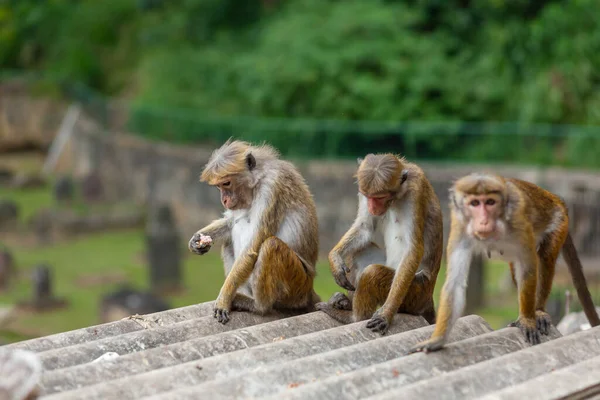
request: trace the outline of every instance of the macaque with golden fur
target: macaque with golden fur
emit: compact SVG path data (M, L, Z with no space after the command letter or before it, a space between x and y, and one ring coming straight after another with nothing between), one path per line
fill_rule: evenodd
M189 242L189 250L197 255L205 254L216 240L222 240L222 256L226 277L215 304L214 316L220 323L228 323L231 310L266 313L275 308L314 311L314 303L321 301L313 289L313 283L318 252L318 227L316 209L313 198L302 176L291 163L280 159L278 153L273 147L266 145L255 146L243 141L227 141L223 146L213 152L201 175L201 180L219 189L222 203L226 210L223 218L216 220L193 235Z
M395 314L399 312L423 316L431 324L435 323L433 292L441 261L443 249L442 215L439 201L423 171L418 166L392 154L368 154L359 164L357 173L359 205L356 219L348 231L329 254L330 267L337 284L348 290L348 296L338 292L326 303L318 303L316 307L342 323L356 322L370 318L366 328L385 334Z
M431 338L413 347L408 353L422 351L426 352L439 350L443 347L454 324L464 311L468 272L473 253L483 253L491 257L492 253L509 262L512 276L518 290L519 316L510 326L519 327L528 342L534 345L540 343L542 334L548 334L552 319L545 310L547 300L551 290L557 259L561 251L568 267L585 313L592 327L600 324L600 319L594 307L577 253L569 232L569 219L565 203L557 196L529 182L495 175L474 173L457 180L450 190L451 226L447 248L448 266L447 278L442 290L436 325Z

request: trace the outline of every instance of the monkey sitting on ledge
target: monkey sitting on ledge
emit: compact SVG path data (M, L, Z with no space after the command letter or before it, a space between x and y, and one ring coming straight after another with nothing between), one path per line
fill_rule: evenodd
M356 219L351 227L329 254L330 267L337 284L348 290L348 296L338 292L326 303L319 303L316 307L342 323L356 322L370 318L366 328L385 334L395 314L399 312L423 316L430 324L436 323L433 292L440 266L443 249L442 215L439 200L424 173L418 166L392 154L368 154L359 164L357 173L359 205Z
M313 283L318 252L318 227L316 209L313 198L303 177L291 163L280 159L277 151L269 145L254 146L246 142L229 140L212 154L201 175L201 180L219 189L222 203L226 210L223 218L216 220L193 235L188 245L190 251L199 255L205 254L211 248L213 241L222 240L222 256L226 277L215 304L214 316L222 324L228 323L231 310L254 312L264 314L275 308L311 311L320 299L313 289Z
M547 300L551 290L557 259L561 251L568 267L585 313L592 327L599 325L600 320L593 304L578 255L569 232L569 219L565 203L557 196L529 182L495 175L475 173L461 178L454 183L450 190L451 225L447 247L448 269L446 281L442 289L436 325L431 338L413 347L408 353L421 351L425 352L441 350L454 324L464 311L468 273L471 259L474 253L495 254L509 262L512 278L518 289L519 317L510 326L519 327L528 342L534 345L541 342L540 334L547 334L551 323L551 318L545 310Z

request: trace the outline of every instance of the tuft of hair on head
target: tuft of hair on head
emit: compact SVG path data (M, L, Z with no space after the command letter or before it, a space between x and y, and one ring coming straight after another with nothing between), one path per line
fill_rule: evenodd
M27 398L30 394L38 388L39 380L41 379L42 365L38 355L30 351L17 349L0 349L0 398L3 393L8 394L8 399L22 400Z
M506 189L506 184L504 179L498 175L479 173L473 173L462 177L455 181L452 187L453 191L459 191L465 194L472 195L481 195L493 193L503 193Z
M213 151L200 177L200 182L206 182L212 185L217 184L224 178L228 176L236 175L253 168L257 165L269 160L278 158L279 154L275 148L265 143L258 145L253 145L245 141L233 140L230 138L220 147Z
M355 177L358 179L359 189L362 193L375 194L395 189L401 182L402 172L404 167L403 163L404 159L391 154L371 154L365 156L360 164Z

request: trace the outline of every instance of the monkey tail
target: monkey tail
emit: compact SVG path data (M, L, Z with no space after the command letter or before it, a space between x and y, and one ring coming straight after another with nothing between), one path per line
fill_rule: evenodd
M583 272L583 268L572 240L570 233L569 232L562 248L562 253L570 272L576 290L586 316L591 326L594 327L600 325L600 318L593 303L593 301Z

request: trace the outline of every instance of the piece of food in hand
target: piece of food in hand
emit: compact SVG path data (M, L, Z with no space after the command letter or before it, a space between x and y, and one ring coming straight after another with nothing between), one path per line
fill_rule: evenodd
M212 239L210 236L204 235L201 234L199 240L196 241L196 245L200 247L204 247L212 245Z

